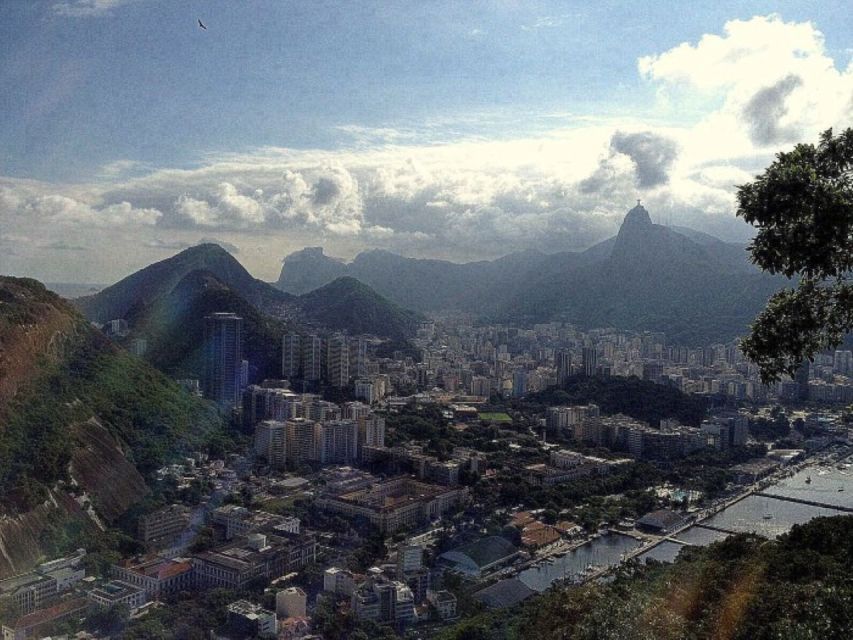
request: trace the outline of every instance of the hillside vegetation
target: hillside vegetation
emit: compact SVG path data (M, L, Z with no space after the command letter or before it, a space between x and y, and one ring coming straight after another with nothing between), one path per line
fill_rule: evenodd
M614 581L554 590L530 600L517 610L482 614L440 635L441 640L519 640L530 637L540 640L756 640L839 639L853 637L853 516L817 518L772 542L749 534L734 536L705 548L686 547L673 565L633 563L621 570Z
M44 499L54 482L67 479L69 465L77 448L90 446L86 434L93 432L74 427L93 419L102 426L131 463L144 474L177 454L201 446L209 435L221 427L221 420L213 405L191 396L143 361L123 351L87 323L71 306L34 280L0 277L0 342L3 346L2 379L17 381L0 400L0 507L4 511L25 511ZM8 352L17 354L13 361L7 356ZM46 324L51 329L48 336L44 330Z
M516 404L525 405L555 406L593 403L599 406L603 414L624 414L657 427L661 419L673 418L686 425L698 426L707 413L708 401L704 398L684 393L672 387L661 385L634 377L603 377L571 376L561 388L553 388L540 392L529 394Z

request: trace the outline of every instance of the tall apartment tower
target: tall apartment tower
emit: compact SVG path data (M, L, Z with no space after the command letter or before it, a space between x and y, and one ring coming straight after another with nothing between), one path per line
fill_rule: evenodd
M276 468L284 468L286 460L286 435L287 431L285 422L270 420L259 422L256 428L254 445L256 454L264 457L270 466Z
M283 378L290 380L300 377L302 358L302 340L300 335L296 334L284 335L282 339L282 374Z
M350 352L349 356L350 374L351 377L364 377L368 375L367 356L367 341L361 337L351 339L350 344Z
M582 362L584 374L586 376L593 376L596 374L597 366L597 353L595 347L584 347L582 351Z
M349 346L346 337L342 336L335 336L328 339L327 350L326 379L329 384L335 387L343 387L347 385L349 381Z
M302 338L302 376L305 381L316 381L320 379L322 374L322 366L323 358L322 341L320 337L315 335L309 335Z
M556 350L555 357L555 361L557 372L557 380L559 385L562 386L570 376L571 372L571 354L569 350L565 349Z
M316 460L315 429L316 422L303 418L296 418L285 421L287 447L286 454L287 459L296 465L312 460Z
M243 354L242 350L243 330L243 319L235 314L219 312L204 317L204 353L205 361L203 387L205 397L214 401L223 410L229 410L241 403L241 391Z
M346 464L356 461L358 454L358 423L354 420L338 420L316 423L314 428L315 442L315 458L322 464L329 464L333 463Z

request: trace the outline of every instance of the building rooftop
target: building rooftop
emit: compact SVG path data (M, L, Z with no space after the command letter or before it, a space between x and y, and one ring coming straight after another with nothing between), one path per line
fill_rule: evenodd
M474 598L490 608L504 608L513 606L525 600L536 593L517 578L508 579L502 580L473 594Z
M511 557L516 554L518 550L511 542L504 538L497 536L489 536L457 548L442 555L454 554L458 554L469 558L477 566L482 568Z

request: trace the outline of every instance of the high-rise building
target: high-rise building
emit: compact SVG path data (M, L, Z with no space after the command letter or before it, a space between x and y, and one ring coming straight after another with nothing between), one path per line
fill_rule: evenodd
M327 350L326 379L329 384L335 387L343 387L347 385L349 381L349 347L347 340L344 336L334 336L327 341Z
M359 429L358 443L360 452L365 446L378 447L385 447L385 421L384 417L372 413L371 415L358 419Z
M332 463L347 464L356 460L358 451L358 423L354 420L338 420L316 423L314 430L315 438L315 459L322 464L328 464Z
M513 372L513 396L517 398L523 396L527 390L527 372L522 369L518 369Z
M302 352L302 340L300 335L296 334L283 335L282 342L282 376L288 380L292 380L299 377L301 372Z
M368 405L372 404L376 400L373 381L361 379L357 381L356 379L354 393L355 397L365 401Z
M798 399L802 401L808 400L809 396L810 363L808 359L804 359L795 374L795 380L798 385Z
M287 446L286 457L290 461L295 465L316 459L315 434L315 422L304 418L297 418L286 421L286 434Z
M302 337L302 376L305 381L316 381L320 379L322 375L322 366L323 358L322 341L320 337L315 335Z
M255 453L265 458L270 466L276 468L284 468L287 455L286 438L287 431L285 422L270 420L259 422L255 431Z
M582 363L584 375L589 377L596 375L597 369L597 353L595 347L584 347L582 351Z
M367 341L362 337L358 337L350 339L350 344L349 363L350 371L349 375L353 377L363 377L368 374L367 349Z
M235 314L219 312L204 317L204 355L205 359L204 378L204 396L214 401L223 410L229 410L239 405L241 399L243 371L242 343L243 335L243 319Z
M571 353L565 349L556 350L555 357L555 361L557 372L557 377L558 385L562 386L571 374Z

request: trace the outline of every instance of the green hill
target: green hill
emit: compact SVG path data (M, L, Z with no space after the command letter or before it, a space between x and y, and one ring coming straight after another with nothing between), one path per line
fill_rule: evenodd
M250 363L249 381L279 377L281 368L281 337L285 330L285 323L262 313L209 271L191 271L169 292L146 306L137 306L126 318L133 329L131 336L146 338L149 343L145 358L157 368L173 377L200 377L203 371L203 317L211 313L225 311L236 313L244 319L244 356Z
M391 302L377 293L370 287L351 277L341 277L324 286L299 296L298 303L306 319L334 330L345 330L352 334L368 333L402 341L415 334L421 316Z
M518 640L523 638L589 640L766 640L853 637L853 583L849 577L853 561L853 516L817 518L772 541L749 535L737 535L707 547L684 547L674 565L630 563L611 581L590 583L580 587L558 588L531 599L515 610L482 614L438 635L439 640Z
M181 453L203 446L209 436L221 428L221 418L211 404L194 397L148 364L122 350L91 326L71 305L33 280L0 276L0 438L0 510L5 513L25 512L44 499L57 483L81 485L107 517L115 517L147 490L141 477ZM132 476L130 484L122 485L121 478ZM103 484L111 478L119 484Z

